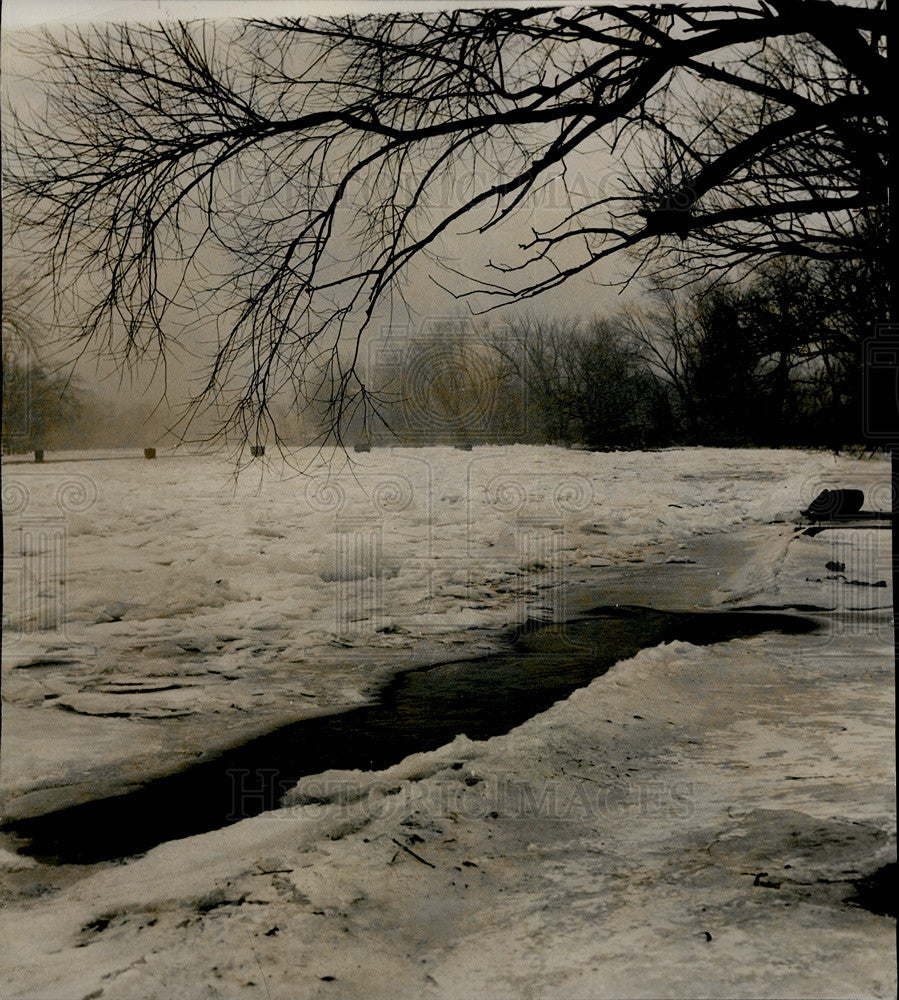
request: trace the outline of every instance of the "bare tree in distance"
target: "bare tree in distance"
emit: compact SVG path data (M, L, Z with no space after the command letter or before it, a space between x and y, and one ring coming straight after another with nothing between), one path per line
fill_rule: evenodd
M3 454L20 452L64 442L83 413L89 397L76 382L40 356L38 349L42 339L41 331L35 328L28 306L29 287L10 275L5 290L2 306L2 418L0 430Z
M654 378L645 355L645 346L630 323L621 316L589 319L531 315L511 319L502 329L488 331L487 341L504 363L501 369L503 399L520 387L527 400L527 428L531 440L559 444L580 444L599 449L640 447L655 442L654 420L667 392L667 383Z
M514 439L514 430L523 430L524 413L506 376L506 363L493 347L487 331L479 328L470 317L446 317L430 323L403 338L390 337L380 346L380 362L373 365L367 380L380 401L382 417L395 440L418 444L433 443L471 444ZM510 421L513 410L519 419Z
M739 283L701 283L685 290L660 285L641 304L625 307L617 320L626 337L641 350L652 370L674 396L676 421L683 439L690 443L814 444L834 448L863 442L863 348L878 320L888 313L886 269L837 258L819 260L802 257L770 258Z
M650 271L661 277L737 274L777 255L855 261L886 253L881 233L887 186L886 105L889 91L884 4L843 0L761 0L731 4L601 5L575 9L493 9L229 23L114 24L45 35L33 44L47 107L22 115L7 128L7 203L16 237L52 275L58 291L76 287L82 304L73 335L121 359L167 354L167 331L190 325L184 315L216 315L216 330L201 346L209 365L195 394L196 413L216 400L249 436L271 422L269 404L287 392L327 407L336 436L347 413L370 402L360 365L362 334L401 287L413 261L426 259L436 280L480 311L533 298L619 254L632 255L632 274ZM511 236L508 257L475 274L461 274L446 250L463 230L478 236L503 227ZM560 192L561 218L521 238L521 220L546 188ZM591 175L598 162L617 164L618 177Z

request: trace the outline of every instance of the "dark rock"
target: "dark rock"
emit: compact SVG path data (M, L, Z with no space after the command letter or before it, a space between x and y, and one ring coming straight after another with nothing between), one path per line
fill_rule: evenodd
M894 861L885 865L870 875L855 881L856 894L844 900L849 904L866 909L874 913L889 916L896 917L895 880L899 869Z
M864 495L861 490L849 489L837 489L835 490L823 490L801 514L814 520L826 520L834 518L845 517L856 514L861 510L864 500Z

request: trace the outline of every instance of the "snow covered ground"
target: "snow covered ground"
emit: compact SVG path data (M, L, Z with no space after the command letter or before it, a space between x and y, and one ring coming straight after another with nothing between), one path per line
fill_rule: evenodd
M140 859L92 870L52 869L6 852L8 903L3 920L4 977L10 997L315 996L892 996L895 988L891 919L842 904L856 878L895 858L889 532L872 529L797 535L796 512L829 485L862 488L868 510L889 508L889 463L797 451L697 449L607 454L518 446L374 450L351 458L309 451L284 461L255 462L239 474L223 458L170 456L3 466L5 537L2 778L5 816L15 819L122 789L277 723L361 703L398 669L498 648L504 627L530 617L563 619L590 605L620 602L666 607L815 605L825 628L813 637L764 636L701 649L679 642L643 652L511 733L477 744L465 739L376 775L333 775L280 810L210 834L162 845Z

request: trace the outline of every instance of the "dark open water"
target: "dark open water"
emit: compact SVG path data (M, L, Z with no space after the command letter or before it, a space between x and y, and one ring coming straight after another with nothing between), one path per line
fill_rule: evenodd
M22 843L19 850L43 861L58 864L88 864L140 854L163 842L213 830L277 807L280 797L302 777L333 769L381 770L413 753L435 749L464 734L475 741L506 733L642 649L678 639L701 645L773 631L797 635L815 630L817 623L797 615L753 612L672 613L639 607L601 607L570 623L523 628L513 638L508 652L442 664L401 674L384 689L376 703L339 714L296 722L228 750L216 758L153 781L134 791L9 824L5 829Z

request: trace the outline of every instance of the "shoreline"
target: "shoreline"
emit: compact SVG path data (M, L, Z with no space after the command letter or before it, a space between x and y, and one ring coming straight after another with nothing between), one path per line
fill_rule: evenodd
M420 635L413 648L395 651L361 647L341 653L341 659L354 658L353 697L342 703L320 707L310 704L286 706L247 718L245 712L153 720L135 719L119 720L99 715L56 715L50 729L57 741L100 741L106 732L123 734L122 750L139 741L141 753L132 758L126 753L97 764L96 758L64 779L57 775L46 778L46 786L3 789L3 822L14 822L129 791L214 758L229 750L292 723L341 713L376 702L380 694L401 674L463 659L476 659L490 650L501 652L509 648L509 639L521 625L511 621L501 625L468 627L436 638ZM571 584L563 598L563 621L573 621L592 607L611 604L632 604L667 611L709 610L739 604L714 600L727 576L746 577L746 567L737 568L737 554L750 551L748 542L772 533L774 526L765 525L694 537L688 542L681 562L610 566L594 572L594 582ZM31 750L38 755L47 738L49 720L45 709L25 709L7 704L5 742L13 758L30 742L29 731L39 732L39 745ZM308 657L335 658L334 648L309 649Z

